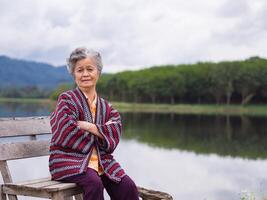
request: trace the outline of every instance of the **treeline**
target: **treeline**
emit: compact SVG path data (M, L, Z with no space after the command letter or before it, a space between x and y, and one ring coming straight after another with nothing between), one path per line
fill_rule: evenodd
M188 65L171 65L154 67L137 71L126 71L114 74L103 75L98 83L98 90L101 95L113 101L136 102L169 103L223 103L228 104L232 103L243 104L247 104L251 102L256 103L267 103L267 60L257 57L252 57L243 61L227 61L216 63L211 62L199 63Z
M38 86L30 86L18 87L8 86L10 87L6 87L0 88L0 97L11 98L47 98L49 97L51 93L51 88L50 90L37 87Z
M267 101L267 60L259 57L252 57L243 61L225 61L216 63L210 62L200 62L195 64L181 65L174 65L158 66L136 71L126 71L114 74L102 74L97 86L98 94L112 101L135 102L164 103L202 103L231 104L266 103ZM49 97L56 100L60 93L71 88L75 87L74 84L62 84L53 91L48 91L37 87L9 88L0 89L0 96L9 97L22 97L44 98Z

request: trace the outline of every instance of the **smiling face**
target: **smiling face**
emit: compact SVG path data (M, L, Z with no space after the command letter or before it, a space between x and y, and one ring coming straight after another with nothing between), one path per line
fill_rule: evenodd
M96 63L95 63L94 59L88 57L81 60L77 61L76 65L75 63L74 73L73 73L75 81L77 85L80 89L86 89L84 90L91 89L95 89L96 85L97 82L99 77L99 73L97 69Z

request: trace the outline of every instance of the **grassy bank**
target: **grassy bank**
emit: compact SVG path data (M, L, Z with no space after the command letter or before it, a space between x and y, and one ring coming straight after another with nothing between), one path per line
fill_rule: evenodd
M228 105L197 104L178 104L174 105L166 104L156 104L132 103L128 103L114 102L113 105L119 110L123 112L150 112L167 113L190 114L220 114L227 115L225 114L232 115L252 115L267 116L267 105L252 105L246 106L236 105L232 105L226 106Z
M267 116L267 105L249 105L245 106L237 105L228 105L230 106L225 105L203 104L177 104L173 105L167 104L160 104L138 103L132 103L116 102L112 102L113 106L121 112L143 112L166 113L189 114L208 114L215 115L213 114L232 115L250 115L263 116ZM52 104L56 102L49 99L33 99L11 98L0 98L0 103L50 103Z
M44 99L28 98L4 98L0 97L0 103L48 103L53 102L49 99Z

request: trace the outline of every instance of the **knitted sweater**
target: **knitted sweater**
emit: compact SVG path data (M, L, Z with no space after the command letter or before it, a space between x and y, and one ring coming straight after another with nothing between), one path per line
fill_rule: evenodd
M65 178L85 172L87 169L93 146L95 146L98 154L100 164L103 169L105 174L112 180L118 183L125 174L124 170L120 166L118 162L113 158L112 154L119 142L122 129L120 114L105 100L103 98L97 97L97 102L95 123L99 132L103 136L104 140L99 138L89 132L83 130L77 125L77 121L85 121L92 122L92 116L87 102L85 97L78 87L75 89L62 93L59 97L55 111L52 114L50 120L52 135L50 147L49 168L53 180L61 180Z

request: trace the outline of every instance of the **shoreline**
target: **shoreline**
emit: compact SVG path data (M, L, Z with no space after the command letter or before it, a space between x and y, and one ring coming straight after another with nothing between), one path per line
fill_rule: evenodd
M241 105L228 105L223 104L219 105L213 104L173 104L175 105L167 104L162 104L142 103L138 103L116 102L112 102L112 105L121 112L128 112L151 113L163 113L186 114L192 114L215 115L238 115L261 116L267 116L267 104L255 105L257 104L243 106ZM56 102L50 99L16 98L0 98L0 103L33 103L48 104L52 104Z

